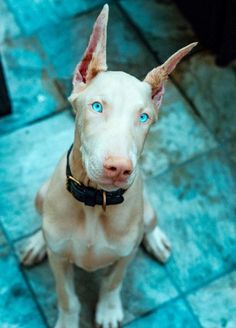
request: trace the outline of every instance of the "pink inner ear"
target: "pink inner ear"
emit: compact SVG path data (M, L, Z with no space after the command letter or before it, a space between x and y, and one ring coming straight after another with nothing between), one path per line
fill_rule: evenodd
M97 26L96 26L91 37L88 48L87 48L84 56L77 69L76 70L75 80L78 81L86 82L86 77L89 64L91 62L93 54L94 53L99 40L100 28Z
M169 59L166 67L168 76L171 72L172 72L178 63L184 55L183 54L179 54L177 55L173 58L170 58L170 62Z
M163 84L158 90L154 90L156 91L152 93L152 99L155 97L157 100L158 101L161 99L163 92L162 93L164 86L163 88Z
M88 75L89 66L94 56L103 56L102 60L99 61L103 63L106 68L106 31L108 16L108 7L106 4L98 17L95 23L92 34L89 41L89 44L80 63L77 65L73 80L74 86L76 82L82 82L86 83L86 79Z
M159 90L154 94L152 96L153 103L157 112L161 105L163 98L165 90L164 83Z

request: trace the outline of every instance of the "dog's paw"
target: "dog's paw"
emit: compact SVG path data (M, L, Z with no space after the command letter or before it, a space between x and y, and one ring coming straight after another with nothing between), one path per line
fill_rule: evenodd
M123 312L120 296L119 294L111 292L109 292L101 298L100 299L97 305L96 312L96 327L107 328L117 328L121 327L121 323L124 317Z
M167 237L161 230L157 225L152 232L145 234L143 241L143 244L146 250L158 260L159 262L164 263L169 259L171 252L171 245Z
M46 246L44 238L41 229L34 234L23 241L23 245L18 249L17 248L17 253L21 263L26 266L31 266L40 262L41 262L46 255Z

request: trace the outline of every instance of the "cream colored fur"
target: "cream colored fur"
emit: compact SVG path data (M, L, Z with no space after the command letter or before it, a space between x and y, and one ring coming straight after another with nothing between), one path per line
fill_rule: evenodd
M170 244L164 233L158 228L155 214L144 193L142 178L139 170L138 161L143 148L145 139L151 125L156 121L159 107L164 93L164 81L172 69L181 58L181 50L169 60L161 71L165 69L166 74L154 77L160 70L153 71L147 76L145 81L140 81L134 77L122 72L114 72L106 71L106 29L109 6L105 5L95 25L88 48L85 53L84 58L76 68L70 100L76 114L74 145L69 159L72 172L75 178L86 185L90 185L107 190L115 190L121 187L127 189L124 195L124 203L117 205L108 206L105 212L101 206L89 207L78 201L66 190L66 154L63 155L52 176L43 186L36 197L36 207L42 215L42 229L29 239L21 253L21 260L26 265L31 265L41 260L47 253L52 270L55 277L59 311L56 328L79 328L79 319L80 303L74 289L73 272L73 264L85 270L91 271L110 266L109 274L104 279L100 290L95 319L97 324L104 328L117 328L123 317L122 303L120 297L122 282L127 266L136 253L138 247L143 239L147 250L155 256L160 262L165 262L170 254ZM118 156L124 158L129 158L132 164L132 172L126 181L116 182L104 176L103 164L107 156ZM91 104L96 101L103 103L103 113L98 113L93 111ZM150 116L147 123L140 123L139 118L140 113L146 113ZM184 55L195 45L190 45L183 50Z

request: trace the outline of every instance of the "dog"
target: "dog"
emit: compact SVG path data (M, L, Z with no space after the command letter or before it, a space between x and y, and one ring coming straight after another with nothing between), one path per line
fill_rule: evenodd
M157 119L160 106L163 98L165 81L178 63L197 43L193 43L181 49L173 55L162 65L149 72L143 82L125 72L107 71L106 58L106 34L109 8L106 3L97 19L87 48L82 59L75 69L73 80L73 88L69 100L76 115L74 141L68 152L63 156L50 179L41 188L36 196L36 208L42 216L42 229L31 236L21 254L21 261L26 265L31 265L41 261L47 253L55 279L58 301L58 317L55 328L79 328L79 320L80 304L75 292L73 278L73 264L87 271L94 271L98 269L108 267L108 272L101 283L95 317L96 324L104 328L117 328L123 320L123 312L120 294L123 279L127 266L134 256L142 240L147 250L158 260L164 263L170 255L171 246L169 240L157 225L156 216L145 192L138 162L150 127Z

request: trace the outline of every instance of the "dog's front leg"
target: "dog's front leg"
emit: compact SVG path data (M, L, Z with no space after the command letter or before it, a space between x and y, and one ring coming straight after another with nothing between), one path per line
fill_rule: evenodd
M99 294L99 298L96 309L96 323L99 327L106 328L115 328L120 327L120 324L123 319L123 311L120 293L123 279L127 266L133 257L134 255L133 253L126 257L122 258L114 264L109 268L108 272L104 275Z
M80 305L77 297L75 291L74 284L73 269L73 265L66 261L61 259L49 250L48 249L48 254L50 265L52 269L55 278L57 295L58 299L58 304L59 316L55 328L79 328L79 315Z

